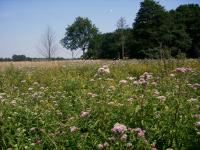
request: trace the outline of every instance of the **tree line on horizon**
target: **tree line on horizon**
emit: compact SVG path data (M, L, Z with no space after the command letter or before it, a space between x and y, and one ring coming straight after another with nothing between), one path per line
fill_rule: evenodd
M200 58L200 8L198 4L193 4L181 5L174 10L167 11L166 9L157 2L153 0L145 0L140 4L140 8L137 14L134 22L131 27L127 27L125 18L121 17L117 22L117 29L113 32L107 33L103 33L99 32L98 28L93 24L89 18L79 17L76 18L73 24L67 26L64 38L61 40L61 44L63 47L72 51L72 58L76 49L82 49L83 53L82 57L87 59L88 58L100 59L129 58L133 58L142 59L147 58L151 59L166 58L176 58L181 57L196 58Z
M63 47L72 52L72 59L75 59L75 51L81 48L83 54L80 58L87 59L124 59L128 58L143 59L181 58L200 58L200 6L197 4L192 4L180 5L174 10L167 11L164 7L154 0L143 0L140 4L140 8L131 27L128 26L124 17L119 18L116 24L116 30L108 33L101 33L97 27L92 22L88 17L76 17L74 22L66 27L65 30L64 38L60 40L60 43ZM55 58L55 54L58 49L55 32L48 26L47 29L42 36L41 40L37 47L38 52L45 58L29 58L24 55L18 55L14 54L11 58L0 58L0 61L21 61L44 60L44 59L51 60L64 60L64 58Z

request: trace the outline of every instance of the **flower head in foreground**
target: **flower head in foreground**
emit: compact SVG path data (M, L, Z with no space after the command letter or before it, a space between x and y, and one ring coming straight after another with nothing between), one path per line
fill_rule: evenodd
M98 74L105 75L106 74L110 74L110 71L107 65L104 65L98 69Z
M70 128L70 129L71 132L75 132L79 129L77 127L73 126L71 127Z
M87 112L82 111L80 114L80 117L87 117L89 114L89 112L85 111Z
M134 131L137 132L138 137L144 137L145 135L145 130L143 130L140 128L135 128Z
M120 80L119 83L121 85L125 85L129 82L126 80Z
M198 122L196 122L195 125L196 127L200 128L200 121Z
M192 70L192 68L186 67L179 67L181 68L177 68L176 67L175 72L180 73L184 73L193 71Z
M116 123L112 129L113 132L118 133L125 133L123 132L127 131L127 127L126 126L122 124Z

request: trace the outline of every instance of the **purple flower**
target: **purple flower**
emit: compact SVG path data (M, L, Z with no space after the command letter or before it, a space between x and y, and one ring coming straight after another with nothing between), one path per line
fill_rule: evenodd
M123 132L127 131L127 127L126 126L122 124L116 123L112 129L113 132L118 133L125 133Z
M200 121L198 122L196 122L195 125L196 127L200 127Z
M179 67L181 68L176 68L175 71L179 73L184 73L193 71L192 70L192 69L188 67Z

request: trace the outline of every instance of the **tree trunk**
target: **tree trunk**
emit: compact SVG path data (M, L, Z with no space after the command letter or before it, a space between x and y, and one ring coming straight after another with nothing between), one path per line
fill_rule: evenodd
M83 53L83 57L85 54L85 48L82 49Z

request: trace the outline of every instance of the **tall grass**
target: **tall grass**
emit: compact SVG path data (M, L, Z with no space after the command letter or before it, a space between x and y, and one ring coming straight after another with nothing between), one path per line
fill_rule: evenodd
M81 61L67 63L67 62L58 63L54 65L41 63L40 65L19 65L14 64L3 68L0 73L0 149L105 149L165 149L169 148L174 149L198 149L200 144L200 133L199 129L200 125L200 94L200 66L198 60L167 60L164 65L161 61L151 60L131 60L129 61L86 61L88 62ZM97 73L98 68L104 64L107 64L110 70L110 74L102 75ZM179 67L189 67L193 71L180 72L175 69ZM119 123L119 130L123 125L127 128L119 132L115 130L116 123ZM145 78L144 83L139 83L142 74ZM150 78L147 81L146 77Z

